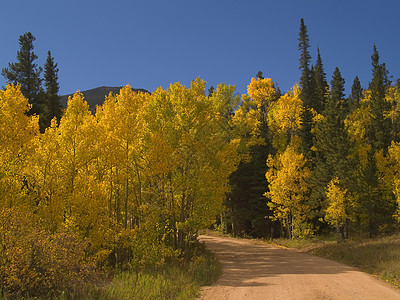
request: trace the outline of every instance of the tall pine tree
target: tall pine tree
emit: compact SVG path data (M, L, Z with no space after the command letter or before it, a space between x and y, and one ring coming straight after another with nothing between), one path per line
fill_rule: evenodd
M375 44L373 48L373 53L371 57L372 61L372 79L369 84L370 96L370 106L372 118L371 119L371 124L369 132L369 136L370 142L373 148L373 152L377 152L382 148L385 154L390 143L391 139L390 135L391 129L390 119L385 118L384 113L390 110L390 103L385 100L385 93L387 88L390 84L385 63L379 63L379 54Z
M339 178L343 187L350 190L355 190L352 186L353 177L354 163L350 157L351 145L344 122L348 113L348 104L344 92L344 86L345 82L338 68L335 68L331 83L331 90L326 103L325 108L322 114L323 118L316 124L314 140L315 160L313 174L311 179L313 186L311 197L318 207L325 207L323 200L326 199L326 187L333 178ZM320 214L323 215L323 210Z
M314 107L314 83L313 73L310 68L310 61L311 57L309 53L309 38L306 25L304 23L303 17L300 21L299 41L298 48L300 52L300 58L299 60L300 64L299 68L301 71L300 83L301 87L301 92L300 97L303 102L304 108L305 108L303 113L302 120L303 125L300 133L302 141L301 150L307 157L311 157L311 151L313 140L311 132L312 122L312 113L310 109Z
M378 153L386 155L391 141L391 120L384 115L389 112L391 103L385 100L386 90L389 86L389 81L388 72L385 64L379 62L380 57L375 44L371 58L372 64L372 79L366 94L367 100L365 104L369 106L370 116L370 121L366 133L368 143L371 147L366 164L361 170L360 179L360 215L363 216L363 223L368 226L369 236L373 238L379 231L379 227L383 224L389 224L393 219L391 218L394 214L393 202L387 201L393 197L393 193L383 190L380 186L380 182L376 157Z
M319 48L318 47L317 54L317 59L316 64L314 67L313 77L315 81L315 102L316 100L315 108L318 113L322 112L322 111L327 100L328 84L326 80L326 74L325 74Z
M44 85L46 89L44 99L44 120L45 128L49 126L51 121L55 116L59 122L61 116L61 111L60 98L58 94L59 91L58 74L59 69L57 67L57 63L55 63L50 51L48 51L48 55L44 67Z
M363 90L361 86L360 80L359 80L358 76L356 76L353 82L351 94L349 98L349 103L350 111L352 111L359 106L362 95Z
M17 62L13 63L9 63L8 68L3 68L2 73L8 83L20 84L23 95L29 99L30 104L32 104L32 108L28 114L32 114L35 113L39 115L41 114L41 109L38 96L41 88L41 80L40 75L43 69L34 62L37 58L36 54L33 52L34 48L33 43L36 39L29 31L19 37L19 41L20 49L17 53Z
M310 46L309 43L309 38L307 28L304 22L303 18L301 18L300 22L299 41L298 48L300 52L300 58L299 60L300 64L299 68L301 71L300 83L301 87L301 98L303 102L306 107L312 107L312 100L313 96L312 85L312 75L310 67L310 63L311 57L308 50Z

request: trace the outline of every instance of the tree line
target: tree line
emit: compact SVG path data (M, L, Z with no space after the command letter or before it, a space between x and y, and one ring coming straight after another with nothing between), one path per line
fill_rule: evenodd
M300 82L283 96L271 80L263 77L260 71L250 84L247 95L243 95L241 104L234 117L239 119L244 129L241 137L248 139L249 158L241 162L230 178L232 190L225 202L227 209L220 222L223 229L236 235L248 235L262 237L299 237L328 232L335 228L339 239L346 239L350 233L372 237L379 234L392 232L398 229L398 206L399 202L398 183L399 162L397 156L399 148L399 84L390 81L390 76L385 63L380 62L380 57L375 44L371 55L372 79L367 88L363 89L358 76L354 79L350 96L345 96L344 79L336 66L329 86L319 49L315 65L311 65L309 37L306 25L301 18L298 44L301 75Z

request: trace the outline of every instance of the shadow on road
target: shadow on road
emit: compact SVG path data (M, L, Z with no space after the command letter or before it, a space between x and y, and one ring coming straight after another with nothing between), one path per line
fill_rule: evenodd
M226 238L221 239L217 237L207 236L201 236L200 241L204 242L209 250L213 251L220 262L223 269L223 273L217 285L241 287L242 286L266 286L265 280L257 280L268 277L272 277L284 274L336 274L348 272L354 269L330 260L325 259L276 247L266 244L261 244L251 243L247 240L232 239Z

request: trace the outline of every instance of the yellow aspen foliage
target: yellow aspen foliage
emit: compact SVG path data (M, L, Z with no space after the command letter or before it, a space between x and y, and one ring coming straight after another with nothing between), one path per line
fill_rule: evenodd
M396 180L399 176L400 167L398 163L398 159L399 159L397 151L400 149L395 141L388 147L388 152L385 156L383 149L379 150L374 156L377 170L376 174L378 178L378 187L381 192L380 197L386 205L390 205L395 210L399 208L397 196L395 191L396 187Z
M239 142L230 140L226 133L226 119L220 112L220 106L215 104L215 97L204 97L205 82L198 79L192 82L190 88L185 87L178 83L173 84L166 90L159 88L152 94L147 116L148 128L148 135L146 139L147 158L149 166L160 166L160 171L153 168L147 171L152 180L152 194L157 195L159 203L169 215L170 220L167 225L171 231L169 238L176 241L177 247L186 247L188 242L199 230L212 224L216 215L221 212L223 199L228 189L228 179L238 163L236 151Z
M197 78L188 88L176 82L165 90L159 88L152 94L134 92L130 86L123 87L117 95L109 94L102 106L97 107L96 116L92 115L82 94L78 92L68 99L67 106L58 126L55 118L42 135L38 132L37 117L24 115L30 106L17 87L8 86L6 91L0 91L0 201L0 244L7 247L0 247L0 281L6 285L7 292L16 287L26 294L35 296L41 290L50 291L60 287L64 290L78 288L71 279L78 283L89 279L95 261L97 266L116 265L138 270L146 264L162 263L165 257L177 255L180 251L189 249L199 230L210 226L223 208L223 202L229 189L229 175L236 170L239 160L238 151L240 140L233 138L230 121L238 101L232 86L220 85L211 97L205 97L205 82ZM11 215L17 223L7 223ZM18 228L24 230L23 234L18 233Z
M222 83L218 84L217 88L214 92L210 97L214 107L215 112L226 118L230 118L238 107L240 100L240 96L234 94L236 89L235 85L227 85Z
M377 167L379 172L379 176L380 182L385 189L391 190L395 198L397 209L395 216L400 222L400 159L400 143L393 141L391 145L388 149L387 157L383 155L382 150L376 154ZM387 199L388 202L392 199Z
M64 202L60 200L60 186L62 183L60 179L59 140L59 133L56 119L52 119L50 127L46 129L45 133L37 136L35 140L35 151L31 158L31 165L27 173L27 179L31 186L31 190L36 194L35 196L38 207L38 211L44 225L49 231L54 232L63 221L63 214L65 210Z
M349 190L342 187L338 177L334 177L328 184L326 188L326 195L327 207L325 210L325 220L330 224L336 227L337 231L337 240L339 241L341 238L340 234L344 239L344 232L343 227L348 220L353 220L353 214L356 203L354 197L347 191Z
M302 116L304 108L302 100L300 98L300 87L296 84L287 94L283 95L275 102L271 106L271 108L268 113L268 124L271 129L274 134L275 132L274 140L274 144L275 148L282 150L286 146L287 142L282 144L281 139L285 140L294 136L301 127L302 123Z
M345 221L348 217L346 210L346 198L347 190L340 187L339 183L339 179L336 177L331 180L326 188L326 193L327 201L328 205L326 209L325 220L329 223L333 225L343 225Z
M304 109L300 97L300 87L296 84L291 91L282 96L274 103L274 107L271 120L271 123L275 125L278 131L283 131L290 132L290 135L293 135L295 131L301 127L301 116Z
M108 241L106 238L107 231L102 229L109 224L107 210L103 209L108 205L107 198L108 192L103 182L99 180L98 158L100 151L98 144L100 134L95 117L90 112L82 94L78 92L73 95L68 101L68 105L62 118L58 130L58 137L59 149L58 153L59 165L59 195L58 199L64 208L64 222L69 229L77 233L82 237L91 239L92 251L100 250L97 247L103 243L107 245Z
M20 189L27 186L23 184L24 175L28 166L26 165L33 150L32 140L38 133L38 118L35 116L28 116L25 114L30 108L28 101L21 92L19 85L7 85L6 90L0 90L0 207L6 206L10 207L19 202L25 195L25 189Z
M309 186L306 180L311 176L311 172L306 165L307 161L303 154L298 152L299 144L299 139L295 137L287 147L283 153L278 153L275 157L269 156L267 162L268 170L266 174L267 181L269 182L269 191L264 195L271 200L267 204L273 212L273 219L280 220L286 229L289 238L311 234L310 229L304 226L307 216L310 211L310 207L308 201Z
M277 94L274 84L270 78L259 79L252 78L250 83L248 86L248 95L242 95L242 102L236 111L232 119L231 123L237 136L242 137L241 141L240 152L244 154L244 158L246 158L246 153L253 145L265 145L267 136L266 130L268 112L271 108L273 102L276 100Z
M391 120L391 128L393 139L398 140L398 138L400 134L400 91L399 87L395 86L391 86L386 89L385 98L385 100L390 103L390 105L391 109L387 111L384 111L384 117L387 118Z
M91 282L95 277L95 267L92 262L85 258L87 251L87 242L64 228L60 228L52 235L37 222L36 215L24 206L0 209L0 280L5 297L19 298L23 295L40 298L44 296L55 295L62 292L67 293L80 291L87 282Z
M143 147L143 139L146 129L146 125L144 117L145 107L150 101L150 94L141 92L137 93L133 91L131 87L127 85L120 90L119 94L114 95L110 94L106 99L102 107L98 109L96 115L102 132L100 140L103 141L101 147L104 152L100 153L100 158L101 162L107 169L110 193L109 194L109 214L114 217L117 222L121 222L125 228L133 226L132 222L132 218L140 218L139 207L142 203L142 191Z
M394 86L391 86L386 89L385 98L385 100L391 104L392 110L384 112L384 116L391 119L392 121L393 122L400 117L400 91L398 87Z
M94 130L96 129L94 117L90 113L88 104L84 99L82 93L78 92L68 99L67 107L60 122L59 131L59 146L61 163L60 166L60 172L64 180L65 196L69 196L73 197L79 183L85 184L82 176L95 156L95 141ZM68 209L70 212L73 204L69 201L73 199L66 199Z
M271 100L276 97L276 90L273 83L271 78L266 78L262 79L258 78L252 78L250 83L247 88L247 93L253 100L256 104L259 110L263 108L268 111L268 107L271 103Z
M370 107L367 105L363 105L356 109L349 115L345 121L345 125L347 129L350 140L355 143L355 154L359 160L362 166L366 165L368 161L368 155L371 150L371 145L368 141L366 134L366 129L370 127L371 116ZM362 103L368 101L368 91L365 92L366 98Z
M242 104L237 110L233 118L232 122L237 132L237 135L242 136L250 136L256 139L261 136L261 128L263 121L263 116L261 112L256 109L253 102L248 95L242 95Z

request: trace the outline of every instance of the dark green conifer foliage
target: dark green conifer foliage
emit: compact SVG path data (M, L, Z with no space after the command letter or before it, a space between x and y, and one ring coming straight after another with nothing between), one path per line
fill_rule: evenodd
M391 142L391 122L389 118L385 118L385 113L390 110L390 103L385 100L385 93L390 84L387 70L385 64L379 62L379 54L374 44L372 58L372 79L369 84L370 100L366 105L369 105L371 114L369 127L366 131L366 135L371 146L368 158L368 163L362 171L359 177L360 211L360 216L362 216L362 222L368 229L370 238L374 236L379 232L379 227L383 224L390 225L393 221L393 217L395 210L394 201L390 201L393 197L392 193L384 190L379 187L379 176L375 156L377 152L382 151L385 155Z
M231 175L230 180L231 191L224 205L229 209L228 232L236 236L250 235L256 237L271 237L274 233L274 229L275 223L265 217L269 212L264 195L267 184L265 178L265 174L267 170L266 162L269 151L268 147L262 145L252 146L251 153L251 160L247 162L241 162L235 172Z
M353 178L354 162L350 157L352 146L346 130L344 122L348 113L348 104L345 98L344 89L345 82L338 68L335 69L331 83L331 90L326 103L323 113L324 119L317 124L315 130L314 142L315 150L315 163L313 171L312 181L313 187L311 196L316 205L322 208L324 207L325 192L325 188L334 177L338 177L343 187L351 191L355 189L352 178ZM323 216L322 209L319 216Z
M299 68L301 71L300 83L301 87L301 98L303 102L306 107L313 107L312 103L313 93L311 86L312 84L312 73L310 69L310 61L311 57L308 50L310 46L309 43L309 38L306 25L305 26L303 18L301 18L300 22L299 41L298 48L300 52L300 58L299 60L300 64Z
M59 91L58 74L59 69L57 67L57 63L55 63L50 51L48 51L48 55L44 67L44 85L46 89L44 97L44 119L45 127L49 126L51 121L55 116L59 122L61 116L61 111L60 98L58 94Z
M317 56L317 61L315 66L314 67L313 75L315 82L315 99L316 103L315 107L316 111L320 113L324 108L326 101L328 89L328 84L326 80L326 75L324 71L322 60L319 49L318 47Z
M362 94L363 90L361 86L360 80L359 80L358 76L356 76L353 82L351 94L349 98L349 103L350 111L352 111L356 108L359 107L360 101L362 97Z
M345 96L344 92L345 90L344 86L345 82L344 78L342 76L337 66L334 71L333 76L331 83L331 90L327 105L326 104L325 115L329 118L336 118L338 123L337 126L344 127L343 122L347 115L348 111L348 104L346 100L345 101Z
M389 81L388 74L385 63L379 63L379 54L375 45L373 48L373 53L371 57L372 61L372 79L368 86L371 93L371 98L370 105L372 118L371 119L371 124L368 136L371 144L373 148L373 152L378 152L381 148L386 153L387 149L390 144L391 139L390 135L391 129L390 119L384 117L384 113L390 110L390 104L385 99L385 92L390 83Z
M32 105L32 109L30 110L29 114L35 113L39 115L41 114L41 109L38 95L40 91L41 83L40 75L43 68L37 66L35 62L37 58L36 54L33 52L34 48L33 43L36 39L29 31L19 37L19 41L20 49L17 53L17 62L13 63L9 63L8 68L2 68L2 74L8 83L19 84L21 85L21 90L24 96L27 97Z
M209 86L211 87L208 89L208 97L212 96L215 91L214 87L213 86Z
M257 75L255 76L259 79L264 79L263 72L262 71L258 71Z
M299 60L300 64L299 68L301 71L300 84L301 88L301 92L300 96L303 102L305 109L303 113L302 120L302 128L300 133L302 140L302 151L307 157L311 157L312 140L313 140L311 132L312 122L312 114L310 110L312 108L314 108L314 100L313 102L315 88L313 83L315 82L313 77L313 73L310 68L310 61L311 57L309 53L309 38L306 25L304 23L303 17L300 21L299 41L298 48L300 52L300 58Z

